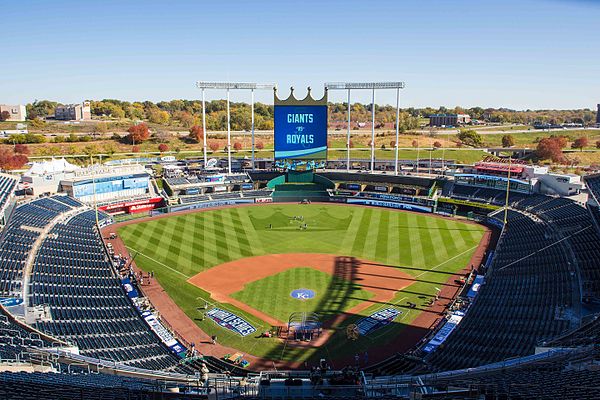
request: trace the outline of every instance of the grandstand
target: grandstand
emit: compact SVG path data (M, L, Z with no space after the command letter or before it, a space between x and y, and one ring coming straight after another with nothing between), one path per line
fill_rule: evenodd
M479 368L466 369L419 376L396 381L397 387L405 387L404 396L410 397L417 395L423 399L559 399L598 399L598 383L600 375L597 365L599 358L599 349L589 346L570 350L555 350L536 355L483 366ZM380 386L384 383L379 381Z
M329 390L323 397L373 397L408 398L417 394L423 398L476 398L483 395L510 398L538 398L559 392L563 398L595 398L598 360L600 285L600 230L592 217L599 212L593 201L586 207L570 199L511 189L505 227L503 207L493 211L483 206L505 204L506 188L411 176L393 176L332 172L309 176L278 177L276 173L256 171L230 184L240 190L217 191L179 196L181 206L234 204L238 202L261 202L274 199L302 199L317 186L331 201L392 207L396 204L421 212L436 212L439 200L469 200L469 206L480 204L487 216L483 222L499 229L498 243L483 266L469 279L454 309L442 317L429 336L410 351L365 368L357 385ZM266 398L263 380L269 380L271 394L286 392L287 379L304 388L297 393L316 395L311 386L314 376L300 371L281 375L251 372L212 357L188 356L189 348L177 353L147 323L138 302L123 289L123 278L127 273L127 261L106 249L95 221L103 225L112 222L109 215L65 194L23 201L14 208L2 234L0 244L0 294L6 307L0 307L0 359L36 373L0 373L0 395L9 398L56 398L55 393L74 393L85 398L140 398L173 389L191 396L202 396L200 373L203 363L209 368L212 387L231 397ZM600 178L592 175L585 180L592 199L598 201ZM219 373L227 370L246 379L245 395L237 388L242 378L223 378ZM452 329L439 343L434 340L451 325ZM200 183L199 177L186 177L186 185ZM325 379L332 382L345 374L334 372ZM241 190L246 178L252 181L253 189ZM40 372L40 365L56 372L51 374ZM469 296L475 281L479 286L477 293ZM35 397L42 387L48 397ZM106 390L111 384L119 387L118 392ZM112 370L115 376L97 373Z
M46 335L28 326L17 320L0 305L0 360L13 360L17 362L25 361L29 360L28 349L33 347L38 348L69 348L69 344Z
M578 289L569 264L567 253L561 246L548 247L555 239L547 236L547 224L518 211L510 211L509 216L509 228L505 230L497 246L493 262L485 276L485 283L462 321L441 348L424 358L434 371L472 367L499 361L511 357L528 355L533 353L538 342L543 339L551 338L573 327L577 321L577 312L573 294Z
M7 228L2 246L12 249L1 253L11 255L3 269L3 295L24 299L26 320L28 311L37 307L47 308L50 314L38 319L33 325L40 331L76 346L80 354L143 368L159 370L172 369L178 365L179 358L159 340L144 321L123 290L116 271L103 245L97 229L95 212L74 199L64 196L56 196L34 200L17 207L13 219ZM109 217L100 213L101 222ZM32 260L29 253L34 253Z
M0 173L0 228L4 226L9 215L10 215L11 203L14 196L14 192L18 182L18 179L12 176L3 174Z

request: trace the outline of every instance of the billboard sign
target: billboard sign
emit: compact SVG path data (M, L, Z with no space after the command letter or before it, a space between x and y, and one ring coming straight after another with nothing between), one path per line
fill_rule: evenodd
M322 160L326 159L327 153L327 105L310 105L306 106L294 105L275 105L274 110L274 124L275 134L274 143L276 160L284 159L317 160Z
M242 336L246 336L255 332L257 329L244 319L226 310L221 309L217 308L213 308L207 312L205 315L217 324L222 327L237 333Z
M430 207L418 205L389 201L383 201L367 199L359 198L348 198L347 201L348 204L358 204L381 207L400 209L411 211L414 211L430 213L432 212L432 208Z
M402 312L394 308L387 308L382 310L375 312L369 316L363 318L356 323L359 331L360 335L364 336L376 330L384 327L392 323Z

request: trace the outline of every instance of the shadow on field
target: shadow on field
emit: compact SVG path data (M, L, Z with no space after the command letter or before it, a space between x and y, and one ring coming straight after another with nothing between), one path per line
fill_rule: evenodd
M440 312L451 297L440 297L436 308L430 309L429 301L433 299L433 294L404 291L415 304L411 307L406 300L397 304L372 300L363 300L370 306L374 304L381 305L375 311L393 308L400 312L399 316L355 341L346 338L346 327L350 324L355 324L364 317L357 314L343 312L350 300L362 300L355 292L370 288L356 284L361 281L359 270L361 261L353 257L340 257L335 258L334 275L337 279L333 279L327 289L328 295L322 298L316 309L326 329L335 329L336 333L327 342L316 349L312 348L315 352L306 363L306 367L317 364L320 358L333 359L337 360L337 365L331 365L335 368L341 368L345 365L355 365L355 355L359 354L359 366L374 365L378 370L389 371L390 367L397 373L398 364L394 362L388 366L381 361L395 357L399 354L410 350L430 332L432 327L440 320ZM289 360L307 351L306 344L300 344L289 341L283 353L280 347L266 358L280 359L285 355L285 359ZM425 311L424 317L420 324L406 324L400 321L408 314ZM406 370L422 367L408 363ZM399 290L390 288L380 288L388 290Z
M450 272L441 271L424 268L420 268L405 266L400 267L404 270L423 271L423 272L441 274L450 276L454 274ZM370 262L366 261L362 264L368 265L372 265L384 267L394 268L398 268L398 266L380 263Z

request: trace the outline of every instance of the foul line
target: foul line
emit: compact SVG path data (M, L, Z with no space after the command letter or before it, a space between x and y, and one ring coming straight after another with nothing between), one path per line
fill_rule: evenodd
M157 260L140 252L135 249L125 245L126 248L132 251L134 251L138 254L143 256L160 265L172 271L189 279L191 277Z
M415 276L415 278L418 278L429 272L436 270L436 269L452 260L465 254L466 253L471 251L479 247L479 244L468 249L463 252L458 254L428 270L421 273Z
M211 299L207 300L201 297L197 297L196 299L200 298L201 299L212 306L217 306L235 314L239 313L240 310L236 307L228 303L223 303L211 301ZM167 265L128 246L124 246L128 249L136 252L140 255L147 258L152 261L188 279L192 278L191 277ZM270 324L264 325L265 321L261 319L250 313L247 313L263 323L257 324L258 329L263 329ZM241 340L245 339L243 336Z
M432 268L427 271L423 272L420 274L415 276L416 279L427 273L437 269L441 266L454 259L463 255L464 254L477 248L480 245L476 245L462 252L443 262ZM382 332L377 335L371 336L367 336L372 342L379 338L388 332ZM404 320L409 314L411 310L410 309L402 313L403 314L399 321ZM404 300L409 297L404 297L392 304L392 306L397 306L400 302ZM402 290L398 291L402 293ZM385 308L381 308L381 310Z

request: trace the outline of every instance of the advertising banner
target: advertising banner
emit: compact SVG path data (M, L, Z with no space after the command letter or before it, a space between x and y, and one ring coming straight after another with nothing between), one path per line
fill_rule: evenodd
M481 286L484 282L484 275L477 275L473 281L472 285L469 291L468 292L467 297L471 298L471 299L475 298L479 291L481 287Z
M242 318L228 311L216 308L213 308L206 313L206 316L221 327L228 329L241 335L242 336L246 336L255 332L256 332L256 328L254 327L248 322Z
M150 210L157 208L162 204L163 200L160 196L155 198L147 199L135 201L116 203L111 204L97 207L99 210L104 211L110 214L118 212L124 212L133 213L145 211Z
M458 325L461 321L463 319L464 313L460 312L454 312L451 316L445 323L438 331L436 335L430 340L428 344L423 347L423 351L427 353L434 351L438 347L446 340Z
M231 205L249 203L254 203L254 199L231 199L233 200L210 201L191 204L176 206L171 206L171 212L174 212L188 210L199 209L224 206Z
M424 212L431 213L433 208L424 206L386 201L375 200L356 198L348 198L347 201L348 204L360 204L373 206L390 208L401 209L412 211Z
M392 323L394 319L398 317L402 313L396 309L392 308L385 308L387 309L380 310L358 321L356 325L361 336L366 335L376 330L384 327Z
M327 158L327 105L276 105L274 107L274 140L275 160L287 159L306 160L323 160Z
M360 197L374 198L389 201L420 204L428 206L433 206L435 201L428 199L415 197L413 196L382 193L377 193L362 192L358 193L359 198Z
M12 307L17 306L23 304L23 299L17 298L0 298L0 304L5 307Z
M175 338L160 322L151 311L146 311L142 313L142 316L146 322L150 327L167 347L171 348L175 353L180 354L185 353L186 350L184 346L179 343Z
M339 203L346 203L347 199L346 197L342 196L331 196L329 199L330 202Z
M122 280L121 278L121 283L129 298L132 299L137 299L139 296L137 290L129 278L123 278Z

